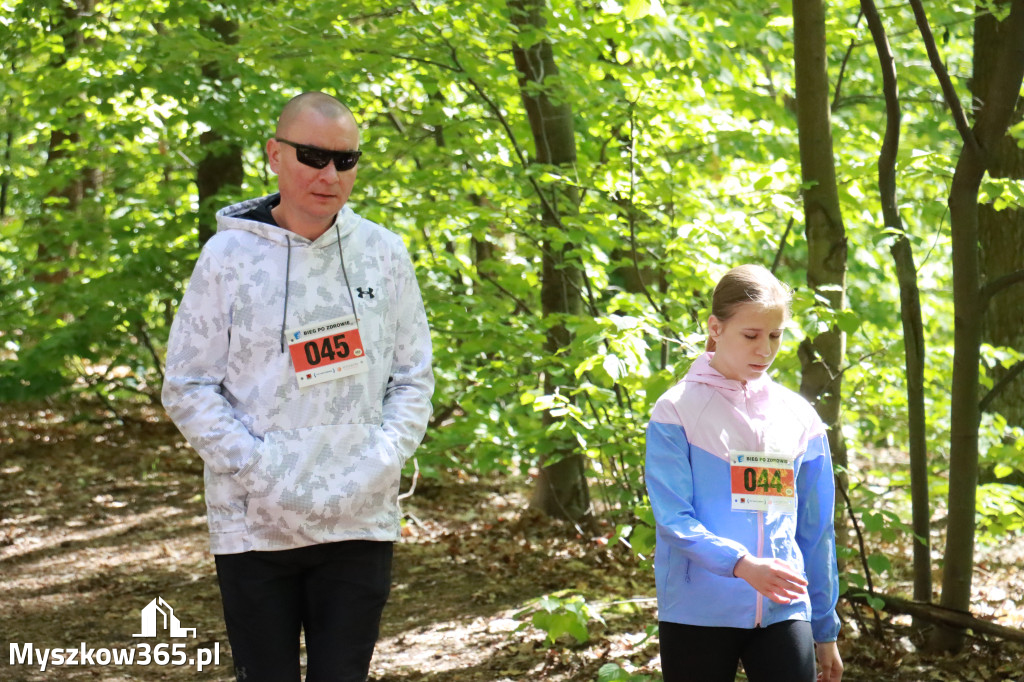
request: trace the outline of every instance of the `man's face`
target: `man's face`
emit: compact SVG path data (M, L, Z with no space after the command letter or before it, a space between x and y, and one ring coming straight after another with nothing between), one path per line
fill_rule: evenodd
M266 143L270 167L278 176L278 186L281 196L280 207L289 221L298 221L305 225L329 226L334 216L346 203L353 189L358 167L339 172L332 162L320 170L299 162L293 147L271 139ZM308 109L299 113L284 130L278 130L278 136L293 142L338 151L355 150L359 149L359 132L354 120L347 116L338 118L325 116L314 109ZM291 229L299 225L285 225Z

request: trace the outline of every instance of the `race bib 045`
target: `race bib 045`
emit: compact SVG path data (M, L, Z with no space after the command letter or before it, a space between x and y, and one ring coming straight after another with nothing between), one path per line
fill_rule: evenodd
M730 455L730 470L732 511L774 511L784 513L796 513L795 477L794 466L795 457L779 453L732 451Z
M286 331L290 354L298 384L301 388L367 371L368 365L358 327L354 316L350 315Z

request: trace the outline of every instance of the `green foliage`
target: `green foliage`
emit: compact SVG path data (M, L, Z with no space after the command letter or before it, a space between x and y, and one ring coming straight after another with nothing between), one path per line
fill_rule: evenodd
M653 679L651 676L638 674L633 675L615 663L607 663L600 668L598 672L597 682L649 682Z
M997 544L999 538L1008 534L1018 534L1024 530L1024 489L1016 485L988 484L980 487L978 492L979 530L978 538L982 542L992 545Z
M562 596L558 594L548 595L530 601L528 608L515 614L514 619L521 620L529 615L532 625L546 633L546 641L553 645L562 635L570 635L577 643L582 644L589 640L589 629L591 621L604 622L599 610L588 604L582 596L576 595ZM524 622L517 628L518 632L528 626Z
M614 539L626 545L640 560L645 567L650 568L653 564L656 536L656 526L650 502L645 498L642 504L636 505L633 510L635 524L619 524L616 529Z
M597 5L552 1L548 29L516 33L504 2L324 2L98 2L92 14L68 14L69 2L12 0L0 7L0 179L7 190L0 225L0 402L86 391L110 399L155 400L169 324L198 252L197 162L220 146L200 142L209 129L243 148L244 183L215 200L220 204L275 189L261 151L283 101L302 90L323 89L347 100L362 121L364 155L353 203L357 211L403 235L413 254L434 333L436 375L435 420L418 458L425 476L457 471L530 475L555 443L570 439L586 457L601 511L622 512L618 534L649 560L653 547L653 522L644 507L643 437L653 404L702 350L710 287L736 262L778 263L778 275L796 290L794 324L775 368L777 380L795 389L801 381L796 344L834 323L849 333L843 417L854 479L873 470L870 452L906 447L906 391L898 295L891 258L892 229L881 221L875 170L883 117L877 59L856 1L830 6L828 32L838 179L849 241L848 309L835 314L808 292L794 98L791 7L701 0L684 6L639 0ZM946 469L953 328L947 198L958 142L909 12L897 5L883 10L900 71L903 125L899 169L900 209L917 258L927 332L927 438L936 477ZM572 169L537 167L510 46L550 42L560 68L558 91L573 104L577 163ZM584 314L554 320L540 314L541 257L544 241L573 243L571 266L582 270ZM928 8L948 67L961 87L971 74L971 3L959 0ZM549 232L540 219L540 194L568 184L578 191L581 202L562 232ZM1022 518L1004 491L981 495L979 509L989 533L1011 532ZM985 455L1020 470L1024 459L1005 423L985 424ZM984 192L1007 205L1022 201L1018 185L987 180ZM557 322L572 331L571 345L555 353L545 348L545 333ZM873 534L905 531L896 518L867 516ZM235 21L237 43L226 42L209 26L216 17ZM986 369L1021 359L1008 349L986 349ZM856 507L872 504L868 488L853 486ZM906 490L905 474L887 469L894 491Z

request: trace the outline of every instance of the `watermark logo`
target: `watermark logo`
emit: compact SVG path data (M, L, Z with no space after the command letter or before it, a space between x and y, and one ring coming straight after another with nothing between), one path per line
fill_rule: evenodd
M132 635L135 637L156 637L159 625L171 637L188 637L190 632L192 638L196 638L196 628L182 628L179 620L174 614L174 609L159 595L141 610L141 633Z
M9 662L11 666L33 666L43 672L56 667L79 666L188 666L200 672L209 665L220 665L220 642L214 642L212 647L198 647L189 652L185 643L157 643L141 642L133 646L123 647L93 647L85 642L65 647L42 647L30 642L12 642L9 646ZM174 638L197 638L197 628L184 628L172 608L162 597L158 596L141 609L141 632L131 636L137 638L153 638L164 635Z

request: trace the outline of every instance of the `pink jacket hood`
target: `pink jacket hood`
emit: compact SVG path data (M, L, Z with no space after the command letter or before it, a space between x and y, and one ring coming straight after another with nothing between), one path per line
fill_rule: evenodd
M710 362L714 356L714 352L707 352L696 359L683 380L684 382L708 385L719 390L732 402L736 403L752 396L758 399L762 398L767 399L771 379L766 373L754 380L744 382L727 378L711 366Z

